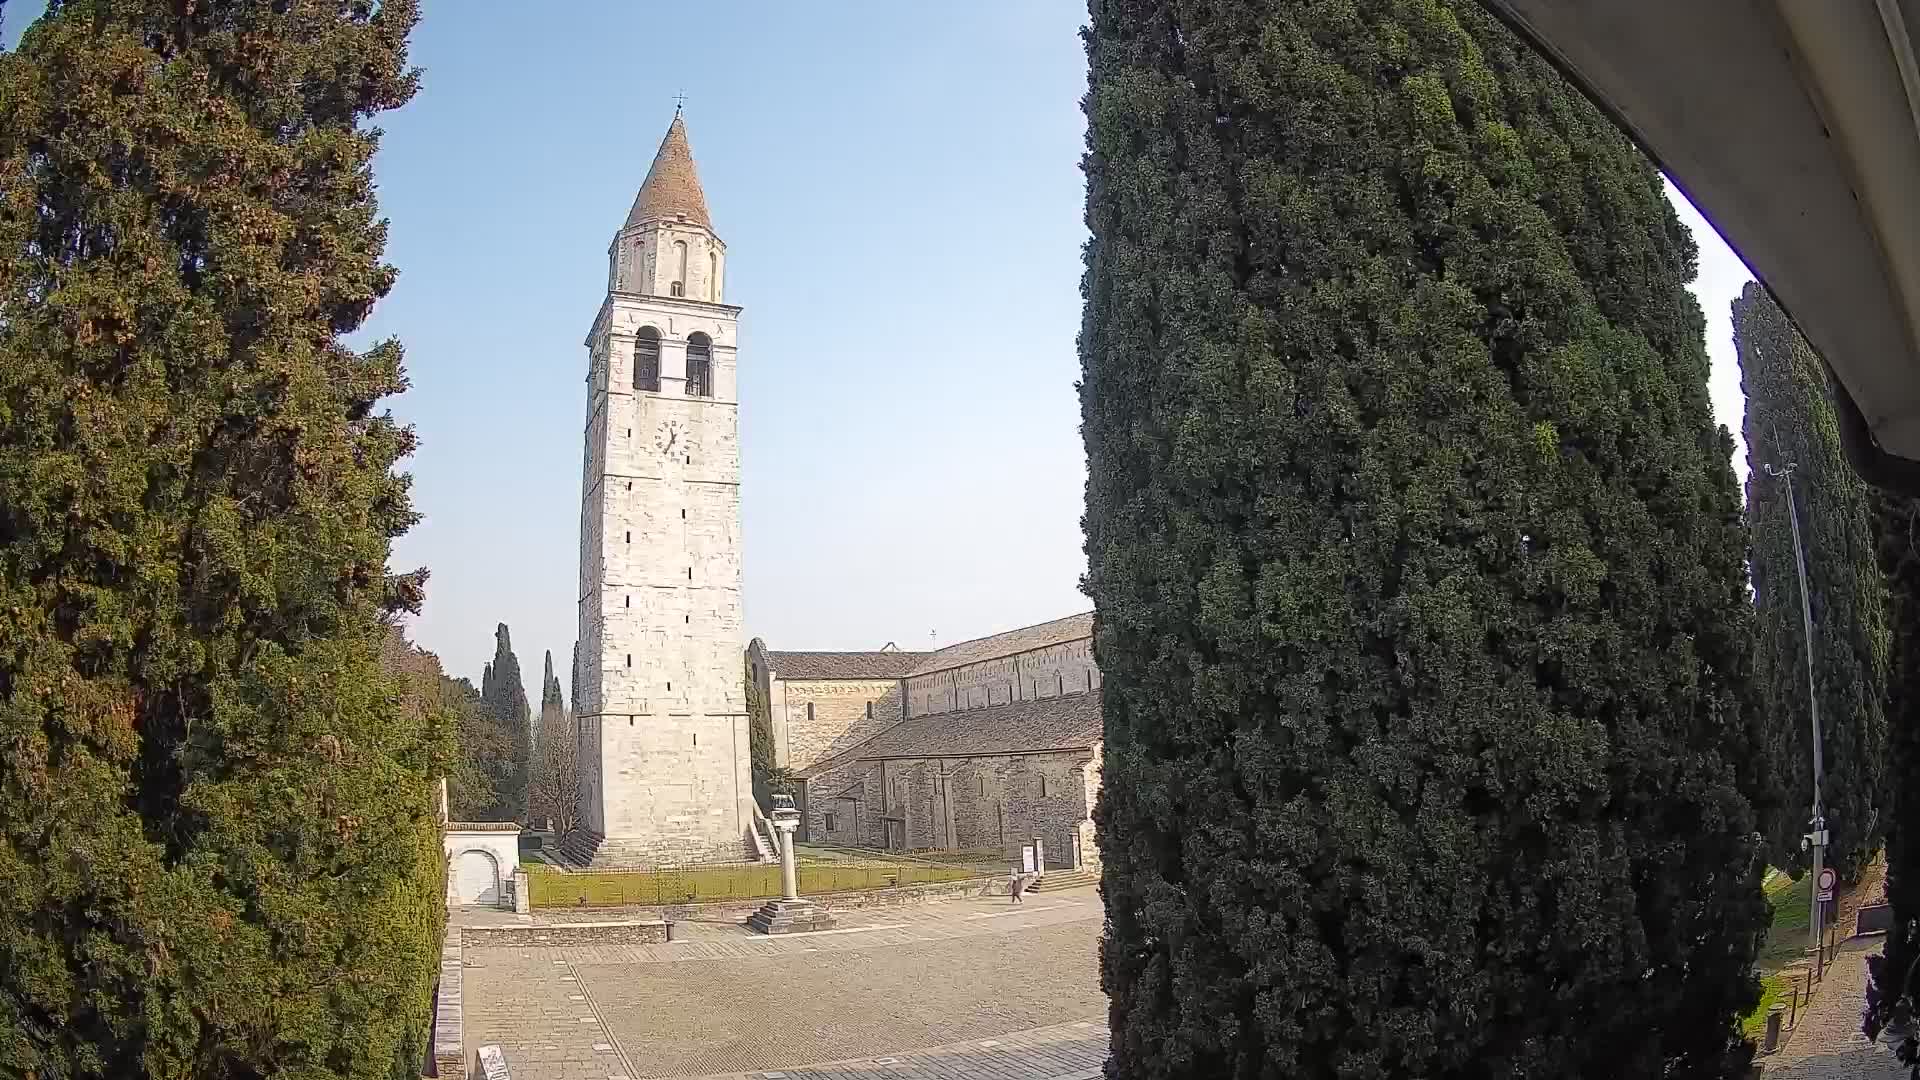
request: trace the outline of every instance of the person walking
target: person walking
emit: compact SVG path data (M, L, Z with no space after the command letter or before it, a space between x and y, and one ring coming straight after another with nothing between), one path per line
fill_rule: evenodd
M1015 868L1010 873L1010 902L1014 904L1022 904L1025 881L1019 870Z

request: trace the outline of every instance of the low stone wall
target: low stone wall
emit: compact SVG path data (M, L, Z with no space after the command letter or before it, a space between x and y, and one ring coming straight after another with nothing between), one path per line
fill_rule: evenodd
M612 944L643 944L662 943L667 940L667 923L658 919L602 920L597 921L563 922L544 921L525 925L499 926L469 926L462 930L464 944L498 947L540 947Z
M450 925L443 939L439 980L437 985L433 1031L433 1076L445 1080L465 1080L467 1059L465 1051L462 1010L462 930Z

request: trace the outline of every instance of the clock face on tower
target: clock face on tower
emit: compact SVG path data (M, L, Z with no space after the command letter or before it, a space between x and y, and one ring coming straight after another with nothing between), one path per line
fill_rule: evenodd
M677 420L670 420L662 423L655 435L654 443L658 451L664 456L670 457L677 452L684 452L688 442L685 430Z

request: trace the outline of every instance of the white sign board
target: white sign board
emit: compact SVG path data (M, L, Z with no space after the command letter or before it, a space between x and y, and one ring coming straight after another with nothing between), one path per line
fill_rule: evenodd
M1817 900L1823 902L1832 901L1834 897L1837 878L1834 870L1830 868L1823 868L1819 875L1817 886Z
M486 1045L479 1048L477 1053L478 1077L482 1080L511 1080L510 1072L503 1053L498 1045Z
M1023 873L1036 873L1035 850L1032 845L1024 845L1021 850Z

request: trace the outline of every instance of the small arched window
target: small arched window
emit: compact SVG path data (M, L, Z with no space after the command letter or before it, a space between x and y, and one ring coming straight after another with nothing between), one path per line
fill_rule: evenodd
M718 302L720 298L719 291L719 275L717 261L717 253L709 251L708 282L707 280L708 301Z
M684 296L688 265L688 244L684 241L674 241L675 259L675 272L670 289L671 295L677 297Z
M696 332L688 337L686 357L686 392L689 396L704 397L713 397L711 347L710 339L706 335Z
M646 326L639 329L636 337L634 371L634 388L639 391L659 392L660 354L660 336L657 328Z

